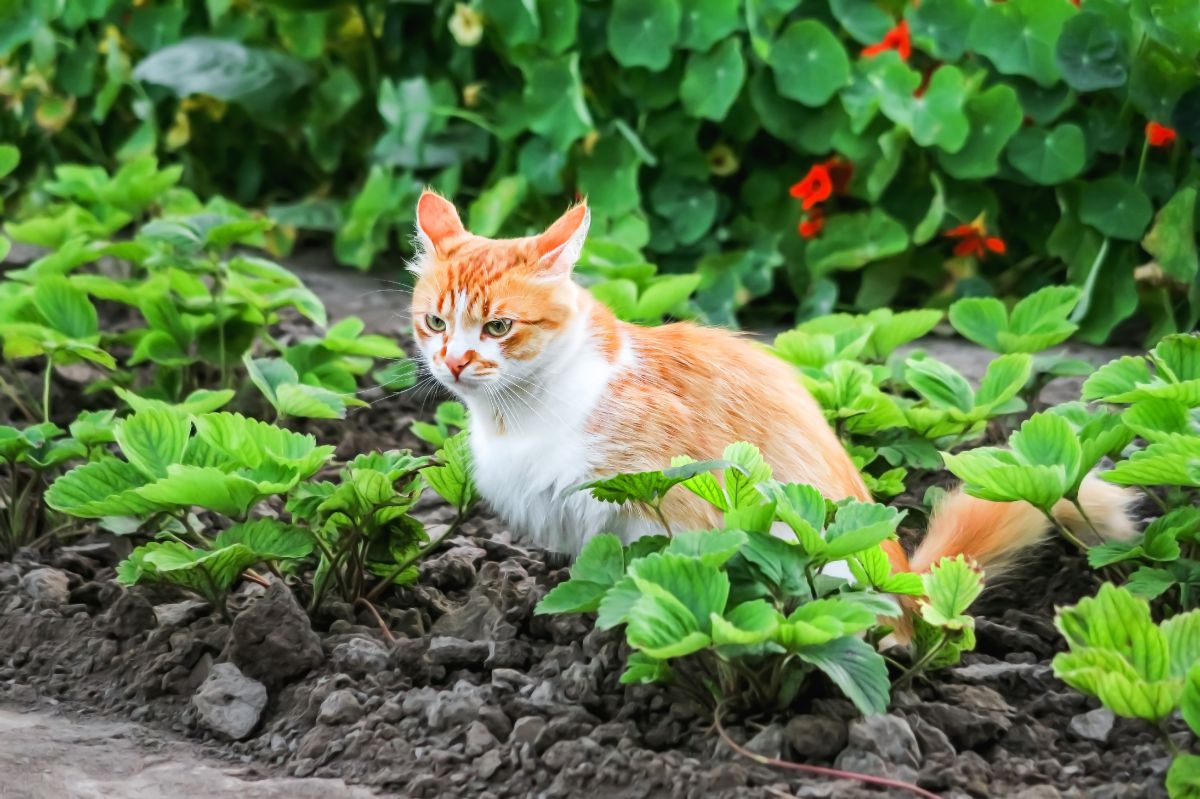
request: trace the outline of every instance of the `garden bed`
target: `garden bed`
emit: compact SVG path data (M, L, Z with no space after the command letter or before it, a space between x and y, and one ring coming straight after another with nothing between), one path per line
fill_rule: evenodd
M625 687L617 683L626 654L620 633L594 630L587 616L534 617L535 603L567 573L561 558L514 543L499 521L477 514L421 566L420 580L379 606L395 642L388 643L371 614L335 603L317 620L315 632L287 591L245 583L232 597L232 628L196 599L160 589L122 589L112 581L115 563L130 549L126 540L100 532L45 553L25 553L0 568L0 700L29 701L36 697L182 734L262 774L335 777L404 796L572 796L601 789L612 796L879 796L874 789L757 765L729 751L704 717L657 687ZM1051 676L1049 661L1062 642L1052 625L1052 608L1094 592L1093 578L1083 561L1054 542L1032 556L1017 578L991 588L978 608L978 646L960 665L896 694L890 715L862 719L821 682L815 682L798 715L727 720L728 734L762 755L910 780L941 796L1159 796L1169 756L1146 726L1113 717ZM421 447L407 426L431 408L403 395L385 399L320 432L345 455L366 447ZM450 507L427 500L415 512L431 529L452 519ZM237 743L214 728L240 735L238 725L253 725ZM195 696L214 698L201 714Z

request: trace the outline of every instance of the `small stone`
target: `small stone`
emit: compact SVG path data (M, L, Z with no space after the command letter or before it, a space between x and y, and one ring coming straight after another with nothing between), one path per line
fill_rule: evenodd
M819 715L797 715L788 720L785 730L785 736L795 752L803 758L811 758L828 760L832 758L845 747L847 740L847 724L841 720Z
M546 725L546 720L538 716L527 716L518 719L513 726L509 741L517 745L533 743Z
M1115 716L1111 710L1102 707L1075 716L1070 720L1068 728L1077 737L1102 743L1107 742L1115 721Z
M236 617L232 626L228 657L249 675L261 680L268 685L281 685L304 674L323 663L324 655L319 638L313 631L307 615L297 603L291 592L283 583L274 582L264 595Z
M846 751L856 750L877 755L886 763L916 767L919 763L919 748L914 734L909 724L901 717L894 715L873 715L858 719L850 724L848 735L848 747Z
M495 748L484 753L475 761L474 768L477 775L484 780L491 778L502 766L502 760L500 754Z
M486 641L492 639L495 626L504 617L487 596L476 594L461 606L453 608L437 619L431 627L431 633L474 641Z
M756 754L775 759L781 759L784 742L784 728L776 723L764 728L757 733L744 745L746 749Z
M951 705L940 702L928 702L919 707L917 712L934 727L940 729L959 751L974 749L997 738L1011 726L1005 718L998 719L992 716L977 712L967 707Z
M148 600L139 593L127 590L122 592L103 617L101 624L107 633L118 639L127 639L154 628L158 624L154 608Z
M1037 785L1022 788L1012 795L1012 799L1060 799L1062 795L1057 789L1049 785Z
M179 602L155 605L153 609L159 625L165 627L185 627L209 614L213 608L208 602L200 600L187 600Z
M473 721L467 728L464 740L464 753L471 757L476 757L498 745L497 739L485 725L479 721Z
M483 641L464 640L460 638L445 636L435 636L429 641L428 656L432 664L452 667L479 666L489 657L489 645Z
M340 689L329 694L321 704L317 719L318 723L332 725L354 724L364 716L364 709L352 691L348 689Z
M358 677L386 670L388 659L388 651L375 640L363 637L356 637L334 647L331 656L332 664L335 670Z
M198 713L200 721L210 730L234 740L241 740L247 737L258 723L267 701L267 690L263 684L246 676L233 664L221 663L212 667L208 676L193 696L192 702Z
M45 567L32 570L24 575L21 579L20 584L23 591L34 600L57 606L65 605L70 601L69 580L67 574L57 569Z

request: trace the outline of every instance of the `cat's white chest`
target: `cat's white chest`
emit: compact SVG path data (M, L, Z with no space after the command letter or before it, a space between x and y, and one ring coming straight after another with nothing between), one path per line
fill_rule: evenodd
M617 507L598 502L585 492L574 490L592 474L588 444L585 432L549 424L537 429L522 430L519 434L500 435L481 424L473 425L471 435L476 483L483 498L519 537L543 548L575 554L581 546L583 537L605 529L616 514Z

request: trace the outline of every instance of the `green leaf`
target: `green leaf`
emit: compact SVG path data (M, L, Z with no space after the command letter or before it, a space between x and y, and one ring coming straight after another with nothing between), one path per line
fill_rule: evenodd
M120 420L114 427L113 434L127 460L138 468L148 479L166 478L168 467L181 462L191 431L191 423L181 415L167 409L147 409Z
M728 467L730 462L718 460L708 460L669 468L665 470L623 474L592 480L577 486L575 490L589 490L595 498L606 502L619 503L634 502L655 503L673 487L701 473Z
M1081 193L1079 212L1080 220L1112 238L1134 241L1140 240L1153 216L1153 207L1146 194L1127 180L1114 175L1091 183Z
M845 50L837 38L826 26L814 20L807 19L794 22L787 27L771 47L769 62L774 74L776 86L779 94L807 106L816 107L824 105L843 87L850 83L850 62Z
M882 210L877 208L867 212L838 214L827 221L821 237L808 244L806 255L809 269L818 275L837 269L857 269L868 264L904 252L909 243L906 228Z
M1129 71L1127 46L1121 35L1102 14L1085 11L1066 20L1055 49L1056 62L1066 82L1075 90L1085 92L1124 86L1128 79Z
M816 646L800 649L796 654L800 659L817 667L828 676L855 705L864 714L874 714L886 712L890 699L890 683L886 665L879 653L867 643L857 638L847 636Z
M999 157L1012 138L1021 128L1023 113L1016 92L1008 85L998 84L966 100L964 110L968 124L968 135L962 146L953 153L938 149L937 155L939 164L952 176L959 179L976 179L990 177L1000 171ZM923 11L928 6L922 5L919 10Z
M607 25L608 47L614 58L624 67L645 67L654 71L662 70L670 63L672 50L679 37L682 12L678 0L614 0Z
M0 178L4 178L14 170L20 162L20 151L14 145L8 144L0 144Z
M478 236L495 237L501 230L505 222L523 201L527 190L527 183L521 175L509 175L501 178L479 194L469 207L469 228Z
M1134 596L1125 589L1106 583L1101 586L1096 596L1084 598L1074 606L1060 609L1056 618L1056 625L1072 649L1097 649L1117 655L1129 665L1137 676L1146 680L1161 680L1169 675L1169 654L1167 637L1153 622L1147 602Z
M427 467L420 472L429 485L441 496L461 512L473 505L477 499L477 493L473 479L473 462L468 440L468 433L464 430L446 440L441 453L444 465Z
M1200 755L1182 753L1174 756L1166 776L1166 785L1169 796L1173 799L1200 799Z
M520 63L525 80L522 97L522 111L526 116L529 129L551 141L557 149L564 150L591 130L593 121L583 94L578 52L551 58L546 58Z
M162 504L142 497L137 490L146 484L146 477L137 467L115 458L107 457L75 468L58 478L46 492L44 499L50 507L73 516L85 518L126 515L142 516L162 509Z
M628 572L638 589L645 594L651 584L666 591L686 608L695 621L694 628L706 634L710 632L710 614L724 615L730 588L729 576L713 563L692 557L661 552L637 560L630 564Z
M989 410L1002 405L1017 395L1025 386L1033 372L1033 360L1030 355L1023 353L1014 353L996 357L988 365L975 397L976 407Z
M1065 21L1077 13L1069 3L1047 2L1043 0L1013 0L1002 4L988 5L978 9L967 37L967 48L988 58L1000 73L1008 75L1019 75L1031 78L1044 88L1053 85L1061 76L1055 61L1055 48Z
M905 363L905 379L914 390L936 407L943 408L955 408L967 414L974 408L974 393L966 379L950 366L931 358L909 358Z
M962 335L972 341L996 352L1000 352L999 333L1008 329L1007 312L1001 300L990 297L960 299L951 305L948 314L951 325Z
M278 102L311 81L312 73L304 63L284 53L246 46L234 40L203 37L190 37L158 50L139 62L133 73L133 79L165 87L180 98L196 95L205 95L228 102L240 103L248 108Z
M1012 449L1024 463L1035 466L1060 467L1064 470L1068 482L1073 482L1079 473L1082 459L1082 449L1078 438L1066 420L1055 414L1045 412L1036 414L1023 422L1019 430L1011 435L1009 443Z
M954 558L944 557L937 563L931 566L929 572L921 576L927 599L921 603L921 614L925 621L935 626L956 630L973 626L973 619L966 615L966 611L983 590L983 573L976 565L967 561L961 554Z
M1192 185L1180 189L1158 212L1153 225L1142 240L1142 247L1153 256L1168 275L1184 283L1191 283L1195 278L1200 264L1198 260L1194 222L1196 214L1197 189Z
M672 672L669 666L664 662L651 657L642 652L633 651L627 659L626 668L619 679L621 684L666 682L670 680Z
M716 121L723 120L736 99L745 80L746 71L739 38L729 36L707 53L696 53L689 56L679 91L680 100L685 111L691 116Z
M712 531L692 531L676 534L670 540L664 552L698 558L705 562L719 567L733 557L747 540L747 534L739 530L728 530L722 531L714 530Z
M921 49L944 61L953 62L961 58L972 21L976 13L976 6L969 0L925 0L919 4L910 6L907 16L913 41Z
M1189 684L1200 680L1197 668L1200 664L1200 609L1195 609L1184 613L1178 614L1162 622L1161 627L1170 654L1169 675L1178 678L1186 678ZM1193 701L1200 700L1200 695L1196 695ZM1193 709L1200 711L1200 704ZM1200 688L1198 683L1194 688Z
M1022 128L1010 140L1006 149L1008 160L1024 177L1037 184L1049 186L1062 183L1082 173L1086 159L1086 144L1083 132L1076 124L1064 123L1050 130L1039 127Z
M218 534L212 546L217 549L238 544L245 546L262 560L296 559L305 557L311 553L314 547L312 536L306 529L267 518L262 518L236 524Z
M216 468L185 465L171 465L166 477L139 488L137 492L142 498L161 507L185 507L198 506L229 516L240 516L269 493L275 491L264 491L253 481L245 477L228 474ZM101 515L125 515L110 511Z
M739 11L740 0L681 0L682 12L679 45L684 48L699 50L707 50L739 29L741 22Z
M64 276L48 275L38 279L33 287L32 300L34 305L50 327L71 338L82 340L97 336L99 331L96 310L84 292L73 285Z
M760 598L739 604L722 617L714 613L710 618L713 642L717 646L729 645L744 646L759 644L770 639L777 629L781 620L781 615L771 604Z

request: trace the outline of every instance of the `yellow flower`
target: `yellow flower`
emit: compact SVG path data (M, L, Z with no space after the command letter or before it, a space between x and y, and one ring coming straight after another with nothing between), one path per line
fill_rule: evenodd
M469 5L462 3L457 3L453 14L448 25L450 32L457 43L464 47L473 47L479 44L483 35L483 18L481 14Z
M478 106L485 84L482 82L475 82L463 86L462 93L463 105L468 108L474 108Z
M584 138L581 145L583 152L587 155L591 155L600 138L600 135L598 131L592 129Z
M175 151L185 146L190 140L191 136L190 121L187 113L182 106L177 111L172 126L167 132L165 139L165 146L170 151Z

